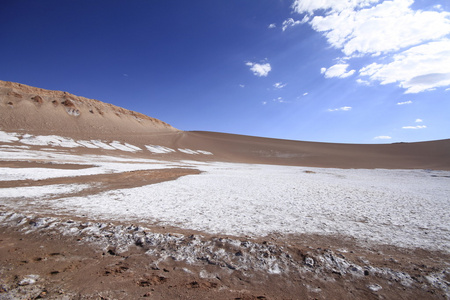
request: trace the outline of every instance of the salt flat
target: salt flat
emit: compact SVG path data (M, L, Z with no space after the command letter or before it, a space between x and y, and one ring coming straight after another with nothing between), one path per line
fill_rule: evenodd
M170 168L174 166L201 170L201 174L184 176L176 180L126 189L114 189L104 192L73 197L69 195L90 188L85 184L64 186L58 185L2 188L2 203L12 209L19 206L31 212L49 213L124 221L174 226L180 228L236 236L265 236L271 234L302 234L341 235L353 237L359 240L405 247L418 247L426 249L448 251L450 247L449 224L450 171L412 170L307 168L303 167L211 162L180 161L176 162L135 159L130 160L107 156L77 156L67 153L50 153L46 155L55 163L78 162L76 163L96 166L80 170L25 168L0 168L1 179L17 180L83 176L89 174L121 173L127 171ZM15 148L16 158L36 157L41 155L39 150ZM0 150L0 157L6 158L12 149L4 148Z
M111 191L97 195L52 200L52 207L70 214L100 215L114 220L146 220L184 228L216 233L235 235L261 236L273 233L294 234L298 233L341 234L385 244L419 247L448 251L450 247L449 200L450 190L449 179L444 177L431 177L428 171L415 171L313 169L314 174L304 172L304 168L229 164L210 164L198 166L203 174L186 176L175 181L137 188Z

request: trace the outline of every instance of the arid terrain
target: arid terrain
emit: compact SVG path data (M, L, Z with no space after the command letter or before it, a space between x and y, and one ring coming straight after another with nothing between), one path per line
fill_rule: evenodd
M450 299L450 140L373 145L337 144L281 140L211 132L187 132L177 129L162 121L106 103L57 91L50 91L11 82L0 81L0 299Z

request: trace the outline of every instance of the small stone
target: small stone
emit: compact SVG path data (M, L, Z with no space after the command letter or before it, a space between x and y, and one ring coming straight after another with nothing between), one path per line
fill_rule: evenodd
M366 286L372 291L376 292L382 289L383 288L379 285L377 284L374 284Z
M311 267L313 267L315 262L314 263L314 259L310 257L306 257L305 260L305 264Z
M39 277L39 275L35 275L31 274L32 275L26 275L18 284L21 286L30 285L35 284Z

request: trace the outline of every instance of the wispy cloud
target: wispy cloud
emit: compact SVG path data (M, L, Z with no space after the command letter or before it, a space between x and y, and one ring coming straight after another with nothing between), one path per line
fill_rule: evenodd
M280 89L284 88L287 84L287 83L278 82L273 85L276 89Z
M305 96L309 95L308 94L308 92L306 92L302 95Z
M270 29L276 28L276 24L274 23L271 24L267 27Z
M349 111L353 108L352 107L346 106L343 107L331 109L328 109L329 112L340 111Z
M403 126L402 129L424 129L428 127L425 125L418 125L416 126Z
M357 83L362 85L369 86L371 85L369 81L365 80L363 80L359 78L359 79L356 80Z
M400 102L397 103L397 105L403 105L412 104L413 102L409 100L408 101Z
M289 18L282 23L282 31L284 31L289 27L291 27L305 23L309 21L309 16L306 15L301 21L299 20L294 20L293 18Z
M406 93L418 93L450 85L450 41L448 37L450 33L450 11L443 11L442 6L435 6L433 10L416 10L412 8L414 0L393 0L389 1L375 0L294 0L293 11L310 17L309 23L314 30L323 33L329 44L343 52L348 59L364 56L371 58L372 62L360 69L359 74L367 79L366 81L377 82L381 84L395 84L404 89ZM326 76L327 78L340 76Z
M246 86L243 84L239 84L239 87L244 88Z
M380 139L392 139L392 137L390 136L377 136L373 138L377 140Z
M418 118L418 119L415 120L416 123L420 123L424 121L423 120Z
M334 77L343 78L349 77L355 73L355 70L351 70L347 72L348 64L336 64L328 68L321 68L321 73L324 74L325 78L330 78Z
M246 65L249 66L254 75L261 77L266 77L271 70L271 65L268 63L259 63L247 62Z
M278 97L272 100L275 102L282 103L287 103L287 101L285 101L282 97Z

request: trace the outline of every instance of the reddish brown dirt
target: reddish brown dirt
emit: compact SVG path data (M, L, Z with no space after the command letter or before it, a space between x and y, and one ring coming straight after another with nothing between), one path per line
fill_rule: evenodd
M57 184L90 184L93 186L87 191L91 194L109 190L138 187L146 185L153 184L165 181L174 180L182 176L195 174L199 174L201 172L194 169L172 168L173 169L151 170L145 170L116 173L70 177L63 177L40 180L27 180L5 181L0 181L0 188L34 186L41 186Z
M342 275L337 272L318 273L313 271L304 273L270 274L259 271L234 271L198 260L194 265L168 258L155 266L158 257L145 254L145 250L139 247L131 247L129 251L119 254L112 250L104 250L84 242L82 237L71 237L42 233L24 234L13 228L0 228L0 299L18 299L20 295L24 299L191 299L446 299L441 290L429 286L425 288L416 283L410 286L406 286L369 273L361 277L351 277ZM353 248L352 252L339 254L349 259L360 260L370 260L372 265L408 272L420 276L439 267L438 261L446 257L436 258L443 254L421 251L415 251L381 247L364 248L344 239L315 236L307 236L298 241L290 240L292 257L301 260L306 253L324 254L329 249L334 250L349 247ZM29 275L39 275L37 281L29 286L20 282ZM370 290L367 286L378 284L382 288L377 291ZM6 298L13 295L17 298Z

